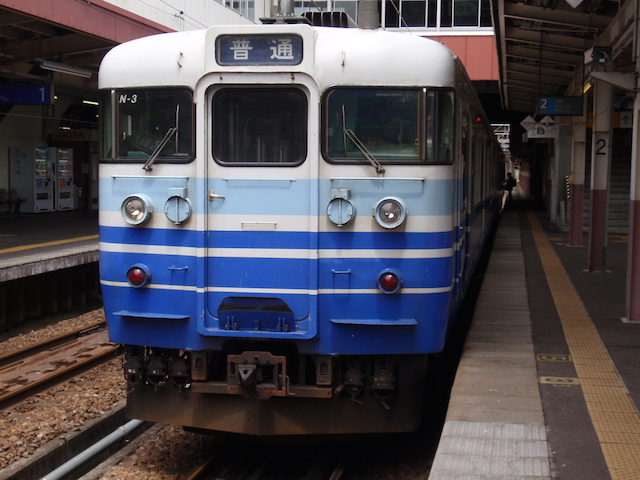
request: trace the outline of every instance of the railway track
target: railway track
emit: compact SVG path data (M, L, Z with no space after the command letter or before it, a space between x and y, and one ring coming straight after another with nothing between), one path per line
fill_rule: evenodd
M349 459L349 455L340 452L333 448L323 447L319 448L305 447L300 448L288 446L279 447L260 445L250 445L244 444L236 446L231 442L222 446L208 459L200 465L194 468L184 479L191 480L340 480L344 475Z
M185 476L187 468L170 468L169 471L182 471L176 478L194 480L339 480L348 476L347 465L351 471L358 462L344 452L354 453L354 447L335 448L327 445L305 446L287 444L278 446L242 442L226 439L210 443L197 453L197 441L184 439L185 446L181 446L183 439L177 438L166 445L157 445L158 436L154 429L150 435L150 444L144 447L141 454L132 449L139 458L153 451L157 452L159 458L151 457L145 464L158 465L168 457L211 457ZM104 324L98 324L7 355L0 355L0 409L5 408L22 395L32 395L32 387L61 381L60 377L77 375L77 367L83 369L112 355L117 347L108 342ZM77 458L72 459L77 469L85 470L79 458L92 456L89 452L97 449L95 445L77 445ZM94 462L102 462L112 451L100 452L97 457L88 459L87 469L93 468ZM138 475L136 466L125 461L118 469ZM54 465L30 478L40 478L55 472L58 466ZM134 441L132 435L127 438L122 446L133 447ZM186 453L168 454L167 445L180 452ZM158 467L159 476L162 470Z
M36 389L67 378L71 375L81 372L109 358L114 354L118 347L108 341L108 336L105 324L101 323L90 327L74 331L0 356L0 408L5 408L10 404L21 399Z

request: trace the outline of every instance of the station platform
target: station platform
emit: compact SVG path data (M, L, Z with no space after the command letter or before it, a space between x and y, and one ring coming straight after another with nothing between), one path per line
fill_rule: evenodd
M609 236L605 272L587 272L587 236L582 247L568 247L568 235L549 222L547 215L536 213L523 196L518 196L503 212L452 390L447 414L429 480L635 480L640 479L640 420L637 407L640 403L640 325L624 322L628 238L622 236Z
M0 213L0 283L22 279L45 273L98 261L98 210L46 212L40 213Z
M47 212L37 214L0 212L0 331L11 330L28 320L39 318L43 315L57 315L99 302L100 294L98 271L99 248L97 211L77 211Z

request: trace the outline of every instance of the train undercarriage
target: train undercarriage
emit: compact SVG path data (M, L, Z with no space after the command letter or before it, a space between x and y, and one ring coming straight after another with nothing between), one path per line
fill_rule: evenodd
M420 423L427 362L427 356L355 356L300 355L286 345L277 345L269 351L259 350L253 345L230 344L224 351L194 352L136 347L125 347L124 370L129 387L127 413L130 417L200 429L255 435L287 435L398 432L416 430Z

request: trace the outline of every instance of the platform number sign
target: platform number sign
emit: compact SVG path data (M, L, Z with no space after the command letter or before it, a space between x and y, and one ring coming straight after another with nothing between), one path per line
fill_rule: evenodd
M541 115L575 116L581 116L583 112L583 96L562 96L560 97L540 97L538 103L538 108L537 113Z
M600 138L596 140L596 144L595 153L597 155L607 155L607 142L605 138Z
M53 89L51 84L6 84L0 86L0 104L19 105L49 105L53 103Z

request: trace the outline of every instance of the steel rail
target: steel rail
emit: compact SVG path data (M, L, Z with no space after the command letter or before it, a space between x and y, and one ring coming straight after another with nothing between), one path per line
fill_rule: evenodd
M72 341L55 346L46 350L40 350L30 356L6 365L0 368L0 409L9 400L54 380L58 379L71 373L86 368L112 354L118 349L117 345L109 343L106 329L96 332L81 336Z
M36 352L74 341L76 339L94 332L106 329L106 322L102 321L89 326L80 328L54 336L48 339L37 342L27 346L0 354L0 370L11 364Z

